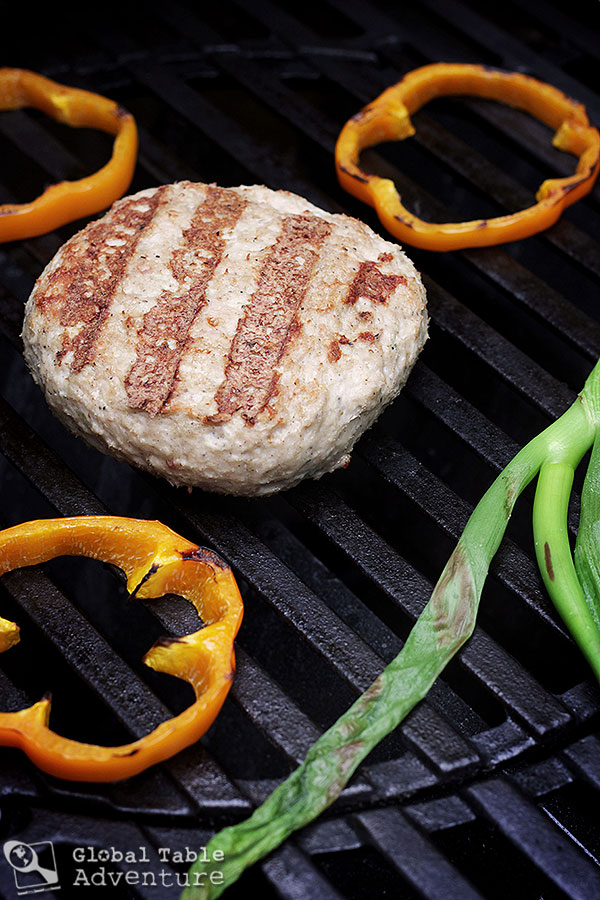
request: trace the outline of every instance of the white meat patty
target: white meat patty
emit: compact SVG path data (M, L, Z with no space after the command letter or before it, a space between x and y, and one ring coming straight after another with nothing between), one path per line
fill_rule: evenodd
M345 465L355 441L401 389L427 336L425 290L414 266L398 246L383 239L358 220L323 211L297 195L260 186L228 188L183 182L146 190L116 202L108 213L71 238L58 252L37 281L26 307L23 335L26 361L57 417L92 446L179 484L241 495L266 495Z

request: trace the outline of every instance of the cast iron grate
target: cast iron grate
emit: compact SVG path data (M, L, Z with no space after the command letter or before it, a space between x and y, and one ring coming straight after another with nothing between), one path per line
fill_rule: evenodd
M245 816L301 759L312 742L398 651L480 493L520 444L567 407L600 351L600 325L597 311L599 188L544 236L504 247L439 256L409 250L427 280L432 336L403 394L358 447L350 468L270 500L249 502L178 491L86 449L53 420L21 361L19 335L23 305L40 270L75 228L0 249L3 369L0 414L3 525L41 516L106 512L156 518L220 552L234 568L244 591L246 618L238 641L238 675L223 714L200 745L130 782L109 786L69 785L41 775L15 751L2 750L0 837L55 841L62 871L70 871L73 846L150 847L153 867L163 866L156 849L201 846L218 826ZM331 812L242 879L230 896L254 888L267 896L481 898L600 898L599 839L586 805L600 785L599 693L544 596L534 563L529 532L529 498L523 498L487 585L478 631L422 705L368 760ZM258 182L294 191L329 209L357 215L379 230L373 213L341 192L332 173L332 150L338 130L349 115L415 65L446 58L527 70L585 101L592 119L600 122L600 100L587 73L598 50L586 25L586 10L539 0L524 13L515 2L484 17L475 3L419 1L405 13L393 4L330 0L314 12L264 0L229 0L207 11L176 3L146 4L143 17L125 7L91 26L53 19L54 43L24 38L17 10L4 63L36 69L53 78L112 95L135 114L141 129L141 153L133 190L183 178L228 184ZM187 700L165 678L146 671L138 659L157 634L190 626L185 603L128 601L115 574L95 564L66 562L3 578L2 611L22 622L24 643L0 660L1 708L18 708L53 687L55 726L76 737L98 741L142 734ZM551 148L545 128L505 108L474 101L440 101L418 114L416 140L366 154L368 165L393 175L408 203L427 217L486 215L526 206L543 170L564 174L572 162ZM0 116L6 161L0 181L1 200L23 200L47 182L82 175L98 163L97 141L64 130L32 112ZM115 896L174 896L173 887L112 889ZM12 872L0 865L0 890L13 897Z

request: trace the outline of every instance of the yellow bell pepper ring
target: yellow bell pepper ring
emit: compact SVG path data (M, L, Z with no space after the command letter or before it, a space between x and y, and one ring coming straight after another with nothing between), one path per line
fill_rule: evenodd
M128 593L143 598L159 597L172 592L192 601L205 626L184 637L159 639L146 655L143 661L153 669L184 679L193 686L196 701L180 714L161 724L149 734L129 744L113 747L83 743L60 736L48 727L51 700L46 697L30 707L16 712L0 713L0 745L21 748L38 767L49 774L68 780L104 782L130 777L171 756L195 742L207 731L219 712L232 683L235 665L233 644L244 613L241 598L233 573L216 554L187 541L160 522L107 516L40 520L25 523L0 532L0 575L15 568L41 563L60 555L80 555L111 563L126 571ZM19 630L16 624L0 618L0 652L7 650L19 641Z
M553 86L521 73L512 73L479 65L437 63L412 70L397 84L389 88L346 123L336 142L335 161L339 182L344 189L375 209L384 227L402 242L428 250L445 251L481 246L489 246L530 236L548 228L556 222L564 209L591 191L600 169L600 135L597 128L591 127L584 107ZM557 148L573 154L579 158L575 173L571 176L546 180L537 192L535 205L519 212L494 218L443 224L425 222L405 209L393 181L362 171L358 159L363 149L385 141L401 140L416 133L409 117L430 100L444 95L471 95L495 100L525 111L556 131L552 142Z
M74 220L92 215L108 207L125 193L132 180L136 164L138 144L137 128L134 117L115 102L98 94L62 85L32 71L10 68L0 68L0 109L36 108L58 121L74 127L95 128L115 136L111 160L95 173L75 181L65 181L50 186L36 199L28 203L0 205L0 242L29 238L46 233Z

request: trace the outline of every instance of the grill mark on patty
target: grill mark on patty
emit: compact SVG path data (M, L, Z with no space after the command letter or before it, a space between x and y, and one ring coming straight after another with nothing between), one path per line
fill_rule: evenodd
M265 409L276 390L279 376L275 368L283 356L291 339L301 326L296 315L308 288L322 245L331 231L330 225L320 217L305 215L292 215L283 220L281 233L272 247L263 264L256 287L238 323L228 356L224 380L216 392L217 414L206 417L205 421L212 424L228 421L238 410L247 424L253 425L257 416Z
M345 299L345 304L354 305L360 297L365 297L375 302L386 303L399 285L404 285L408 282L404 275L386 274L380 271L375 262L367 261L361 263Z
M336 339L332 339L329 345L328 353L327 357L329 362L333 363L338 361L341 358L342 354L339 341Z
M153 417L163 410L177 385L179 368L191 327L197 315L206 303L206 290L223 256L226 240L220 235L224 229L232 229L236 224L248 203L233 191L209 185L205 198L194 212L190 225L183 233L183 246L173 251L169 266L180 288L186 283L190 285L183 291L163 291L153 308L144 315L136 349L136 359L124 381L130 408L146 410Z
M61 325L65 327L83 325L75 336L63 335L61 350L55 356L56 365L61 365L64 357L70 350L73 354L69 368L76 373L93 361L97 342L109 314L111 304L117 287L145 229L150 225L163 198L165 187L160 187L152 196L125 201L112 212L110 221L100 220L87 227L85 249L82 253L80 244L65 247L60 267L49 276L47 288L36 295L36 303L42 312L54 308Z

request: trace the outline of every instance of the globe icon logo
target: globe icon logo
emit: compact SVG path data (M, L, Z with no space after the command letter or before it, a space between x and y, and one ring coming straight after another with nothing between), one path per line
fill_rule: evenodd
M17 892L18 896L46 889L54 889L60 887L53 844L49 841L40 841L30 844L20 840L9 840L4 842L3 849L5 858L13 870Z
M32 848L28 845L24 843L20 843L13 847L9 855L9 863L18 869L23 869L31 867L34 860L34 854Z

